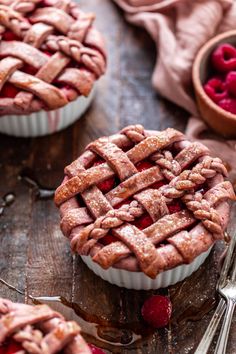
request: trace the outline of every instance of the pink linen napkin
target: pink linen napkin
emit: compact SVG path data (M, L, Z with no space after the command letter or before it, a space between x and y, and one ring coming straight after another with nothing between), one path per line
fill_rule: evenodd
M158 55L152 78L152 82L155 89L163 96L189 111L193 115L188 122L186 133L192 140L200 140L210 148L214 154L222 158L229 170L231 180L236 184L236 140L225 140L215 136L207 139L207 128L204 122L200 120L193 94L191 75L192 66L195 56L202 45L210 38L219 33L236 28L236 4L231 0L113 0L126 12L126 19L131 23L145 28L151 36L157 47L158 51Z

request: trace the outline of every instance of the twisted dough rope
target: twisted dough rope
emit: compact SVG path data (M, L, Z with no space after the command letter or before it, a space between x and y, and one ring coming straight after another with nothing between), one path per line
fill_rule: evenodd
M185 202L188 209L192 211L196 219L197 219L201 220L204 226L211 232L216 235L222 235L224 230L222 228L221 223L221 219L219 214L210 204L206 199L203 199L203 195L198 192L194 194L188 194L183 197L184 202Z
M138 203L138 201L133 201L127 205L123 205L118 209L113 209L109 211L104 215L100 217L92 224L91 224L80 231L79 235L75 236L71 241L71 246L73 251L79 251L83 254L88 254L90 250L96 243L99 239L107 235L112 228L118 227L127 222L134 222L135 218L139 217L143 214L144 210L141 204Z
M198 186L204 184L207 179L213 178L216 174L220 173L224 176L227 176L227 171L221 160L218 158L214 158L207 156L198 164L191 170L186 170L181 173L180 176L170 182L170 185L164 186L160 188L160 192L167 198L181 198L182 196L182 201L185 203L187 208L192 211L197 220L201 220L206 228L213 234L218 235L217 238L223 234L223 229L221 223L221 219L219 215L215 209L204 199L203 193L195 192L194 189ZM186 191L190 191L187 198L185 195Z
M23 347L28 351L33 354L40 354L42 350L46 353L48 352L48 346L47 348L45 344L42 348L42 345L40 349L40 344L43 338L43 335L41 331L37 329L33 329L32 325L27 325L26 327L22 329L17 333L13 337L17 342L22 343Z
M135 125L132 125L128 126L123 129L122 129L120 133L126 135L128 139L136 144L137 144L145 139L146 137L145 131L143 126L139 124Z
M25 350L31 354L50 354L54 353L53 346L51 341L55 338L57 342L63 341L64 338L67 337L67 346L69 345L69 341L74 339L80 332L80 328L75 321L65 321L59 320L55 328L44 336L43 332L41 330L35 329L30 325L28 325L22 329L16 334L13 337L16 341L20 343ZM63 347L65 350L65 346L63 342Z
M165 178L166 179L170 181L171 180L177 176L180 175L182 169L181 168L180 164L174 158L171 152L169 151L164 150L163 152L159 152L154 154L151 156L151 160L155 162L161 169L162 174Z
M205 156L203 160L194 166L192 170L185 170L177 177L171 181L169 185L166 185L160 188L160 190L163 190L164 195L168 198L178 198L182 197L187 190L195 189L199 185L203 184L206 180L214 177L218 173L224 175L222 176L227 176L227 170L219 158L214 158L209 156Z
M3 5L9 6L16 11L23 13L25 13L33 11L36 8L34 7L42 1L40 0L30 0L26 1L18 0L13 1L11 0L0 0L0 4Z

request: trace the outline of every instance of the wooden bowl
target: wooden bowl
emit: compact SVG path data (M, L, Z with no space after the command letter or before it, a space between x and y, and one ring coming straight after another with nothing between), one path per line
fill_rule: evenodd
M212 129L218 133L226 137L236 137L236 115L226 111L213 102L204 91L203 87L208 77L208 70L210 63L209 63L211 54L217 46L224 43L228 43L236 47L236 30L232 30L219 35L213 38L206 43L200 50L197 55L193 65L193 69L192 73L194 89L199 110L203 118Z

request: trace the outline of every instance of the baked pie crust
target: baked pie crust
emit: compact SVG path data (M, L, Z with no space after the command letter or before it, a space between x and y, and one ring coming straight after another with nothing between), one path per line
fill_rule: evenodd
M218 240L224 238L224 231L229 221L229 199L235 199L234 191L230 182L225 180L228 172L221 160L210 156L208 148L197 142L190 142L180 131L170 128L160 132L145 130L141 125L127 126L117 134L99 139L89 144L81 156L65 168L65 177L55 194L55 203L60 208L61 220L61 229L64 235L70 239L72 250L81 255L91 256L93 261L105 269L112 267L137 272L141 271L153 280L159 273L182 264L190 263L201 254L205 252ZM115 177L116 185L104 194L98 185ZM137 222L145 215L151 220L151 224L142 230ZM108 234L113 236L112 242L105 245L103 241ZM151 167L140 171L139 164L144 162ZM171 210L170 206L177 203L179 210ZM99 158L100 164L95 163Z
M14 303L9 300L3 299L0 298L0 352L1 350L1 345L6 341L11 344L11 340L21 345L22 349L19 353L43 354L47 353L88 354L92 354L88 346L80 334L80 327L75 321L66 321L63 316L56 312L46 305L38 305L34 306L26 304Z
M93 25L95 15L83 13L75 2L64 0L0 0L0 95L0 115L28 114L42 110L54 110L64 106L81 95L88 96L92 89L95 81L105 72L106 64L106 54L102 37Z

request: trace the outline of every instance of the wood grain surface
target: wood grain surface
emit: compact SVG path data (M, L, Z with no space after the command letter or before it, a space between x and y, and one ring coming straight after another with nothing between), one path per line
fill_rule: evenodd
M218 273L219 258L223 245L219 244L213 251L203 266L189 278L168 289L152 292L126 290L110 285L93 274L78 257L72 257L69 244L60 232L58 212L51 199L40 200L37 196L37 190L24 183L20 175L28 171L35 176L43 187L56 188L62 180L64 166L77 157L87 143L100 136L110 134L129 124L140 123L149 129L163 129L169 126L184 131L188 115L176 106L161 98L151 87L151 75L155 62L155 47L144 31L132 27L125 22L119 9L109 0L84 0L79 2L84 10L97 12L97 26L105 36L109 56L108 71L96 86L96 97L89 111L75 124L62 132L47 137L32 139L21 139L0 135L0 198L10 192L15 193L15 202L5 208L0 218L0 277L20 290L22 294L9 289L6 285L0 284L0 296L9 298L15 301L28 301L28 296L63 296L72 309L57 304L67 317L76 318L81 325L87 340L105 349L106 353L185 354L193 353L206 328L213 313L214 303L218 301L215 289ZM173 314L171 323L167 328L154 331L141 321L140 310L143 301L153 293L169 294L173 305ZM234 317L228 348L228 354L236 353L236 317ZM235 218L236 209L231 215Z

